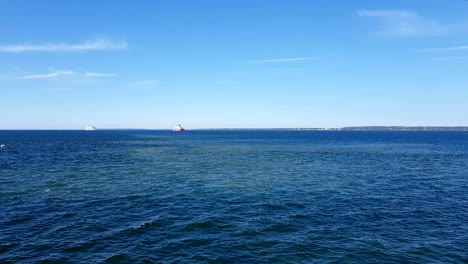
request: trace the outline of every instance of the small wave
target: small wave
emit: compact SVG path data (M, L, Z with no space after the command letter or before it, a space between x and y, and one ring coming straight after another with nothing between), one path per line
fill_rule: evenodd
M233 228L237 227L235 225L218 220L214 219L216 220L206 220L202 221L192 222L188 224L182 228L182 231L188 232L192 231L208 229L220 229Z
M264 204L262 206L268 209L277 210L281 210L288 209L287 206L279 203L270 203L272 202Z
M83 243L78 243L74 244L71 246L65 249L64 252L68 253L85 252L87 251L94 246L95 246L95 243L91 242L85 242Z
M206 229L211 228L216 226L216 224L211 220L207 220L205 221L197 222L188 224L188 225L183 228L183 231L191 231L199 229Z
M136 260L132 260L128 255L124 254L116 254L114 255L109 257L104 260L105 263L115 263L132 262Z
M159 221L162 216L160 215L156 216L156 217L149 221L145 221L135 225L131 227L132 229L137 230L143 228L149 227L153 227L160 226L161 225L160 221Z
M243 237L249 237L247 238L257 237L265 235L263 232L256 230L250 229L246 229L239 233L240 236Z
M0 244L0 254L6 253L7 252L11 250L20 245L19 243L14 242L12 243L4 243Z
M68 212L64 214L63 213L62 218L70 218L76 215L73 213L68 213Z
M305 209L306 207L304 204L296 203L289 202L291 203L286 203L285 206L296 209Z
M29 222L34 220L34 218L30 216L20 216L20 217L6 221L4 223L6 226L22 224L26 222Z
M263 231L263 232L268 233L293 233L299 231L300 228L296 225L288 223L278 223L276 224L275 224L265 228Z
M311 217L311 215L309 214L295 214L291 216L290 217L290 218L303 219L307 219Z

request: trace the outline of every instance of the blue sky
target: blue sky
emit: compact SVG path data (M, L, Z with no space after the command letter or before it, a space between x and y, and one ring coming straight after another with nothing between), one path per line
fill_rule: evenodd
M170 128L180 123L188 128L214 128L337 127L359 125L468 125L468 0L434 1L272 1L79 1L19 1L0 0L0 129L81 129L89 123L99 128Z

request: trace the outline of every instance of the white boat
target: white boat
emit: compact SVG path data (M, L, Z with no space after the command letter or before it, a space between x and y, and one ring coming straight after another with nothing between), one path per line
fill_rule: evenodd
M96 130L96 127L89 125L85 127L85 130L88 131L92 131Z
M174 130L172 131L175 131L180 132L185 131L185 127L184 129L180 124L172 129Z

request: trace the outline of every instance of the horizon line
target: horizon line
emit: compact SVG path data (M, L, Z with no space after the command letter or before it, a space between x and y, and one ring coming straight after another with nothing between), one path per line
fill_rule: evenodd
M356 126L330 127L222 127L190 128L186 130L252 130L330 130L357 129L361 129L365 128L369 129L386 128L401 128L405 129L418 128L423 128L427 129L436 128L459 128L468 129L468 125L452 125L448 126L438 125L415 125L411 126L401 125L365 125L361 126ZM8 130L19 131L38 130L47 131L84 131L84 128L0 128L0 131L4 131ZM98 128L95 130L165 130L172 131L172 128L129 128L107 127L102 128Z

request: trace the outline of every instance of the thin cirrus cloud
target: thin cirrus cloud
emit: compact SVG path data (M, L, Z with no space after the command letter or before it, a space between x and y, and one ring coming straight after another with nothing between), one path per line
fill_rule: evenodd
M128 45L125 41L115 41L107 39L95 39L73 44L59 43L32 44L30 44L0 45L0 52L12 53L31 52L68 52L102 50L122 50L127 49Z
M56 71L51 73L45 74L41 74L29 75L17 77L17 79L49 79L56 78L64 76L70 76L75 75L77 74L73 71L69 70L59 70L61 71Z
M53 71L50 73L43 74L39 74L20 76L16 78L19 79L54 79L64 77L82 77L89 78L108 77L113 77L117 75L113 73L105 73L87 72L83 74L79 74L74 71L70 70L56 70L52 68L49 69Z
M87 72L83 75L86 77L113 77L117 75L113 73L101 73L91 72Z
M453 54L458 52L462 52L456 55L459 55L457 56L442 57L426 59L432 61L452 61L467 60L468 58L463 51L467 51L468 50L468 46L451 46L453 47L435 48L420 49L416 51L419 52L428 53L435 54L433 53L442 54Z
M435 52L442 51L440 52L447 51L461 51L468 50L468 46L453 46L453 47L435 48L421 49L417 51L422 52Z
M447 25L442 25L437 21L422 16L412 11L400 10L358 10L356 14L360 17L367 17L376 19L379 24L379 28L375 34L381 37L405 37L428 36L436 36L448 33L449 29Z
M274 63L287 62L304 61L314 59L311 57L296 57L294 58L285 58L271 59L257 60L253 60L245 61L243 62L252 63Z

